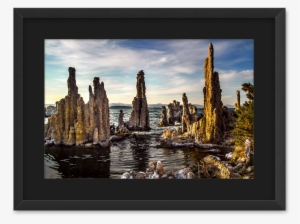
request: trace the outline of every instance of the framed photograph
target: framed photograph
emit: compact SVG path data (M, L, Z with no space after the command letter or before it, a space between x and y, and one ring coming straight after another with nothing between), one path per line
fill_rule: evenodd
M275 8L249 9L59 9L14 9L14 210L285 210L285 9Z

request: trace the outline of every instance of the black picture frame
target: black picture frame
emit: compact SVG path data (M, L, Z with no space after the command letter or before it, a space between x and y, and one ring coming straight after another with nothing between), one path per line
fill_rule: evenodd
M121 9L117 8L113 9L47 9L15 8L14 11L14 210L285 210L286 205L285 156L285 42L285 8L270 8L214 9ZM25 180L23 173L24 165L23 161L25 156L24 151L24 115L24 85L26 85L23 73L23 69L25 65L23 37L25 29L24 24L24 19L76 19L80 18L93 19L97 19L101 18L106 19L122 18L139 19L145 18L152 19L162 18L171 19L189 19L194 18L217 19L224 18L239 19L243 18L250 19L273 19L275 22L275 69L274 67L275 75L275 129L275 171L275 196L274 200L37 200L24 197L24 189L23 185Z

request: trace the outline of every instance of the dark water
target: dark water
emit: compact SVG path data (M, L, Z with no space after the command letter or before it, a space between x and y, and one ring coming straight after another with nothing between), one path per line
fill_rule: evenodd
M150 109L150 125L152 130L148 132L136 132L139 138L127 138L121 141L113 143L111 147L107 149L95 148L73 147L45 147L44 162L45 160L45 178L120 178L123 173L132 170L145 172L150 158L162 162L165 170L179 169L191 166L197 166L199 161L207 155L207 153L201 153L198 149L182 148L178 149L156 148L155 146L160 144L161 134L165 128L157 127L159 120L161 109ZM117 124L119 109L110 109L110 122ZM131 109L123 109L125 115L123 120L128 120Z

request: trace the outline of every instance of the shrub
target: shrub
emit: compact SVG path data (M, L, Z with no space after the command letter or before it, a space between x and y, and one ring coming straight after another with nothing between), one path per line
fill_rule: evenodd
M237 117L236 121L235 126L232 132L236 146L242 147L244 148L245 143L246 139L249 139L252 143L253 146L254 144L254 87L252 84L248 83L244 83L243 85L242 83L242 90L246 92L246 97L247 97L249 101L247 101L236 111Z

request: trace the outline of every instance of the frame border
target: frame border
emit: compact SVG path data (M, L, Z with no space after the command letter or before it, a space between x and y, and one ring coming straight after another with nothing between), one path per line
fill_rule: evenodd
M125 9L117 8L90 8L74 9L68 8L62 9L52 8L14 8L14 121L14 210L286 210L286 179L285 175L286 171L286 130L285 126L286 114L285 109L286 105L285 96L286 89L285 85L286 61L286 44L285 35L286 12L285 8L218 8L214 9L210 8L187 8L183 9L157 8L129 8ZM35 19L49 18L154 18L246 18L250 19L261 18L275 19L275 132L275 200L25 200L23 196L23 100L23 25L24 19L33 18Z

